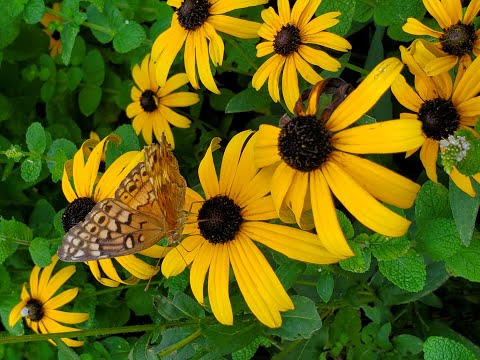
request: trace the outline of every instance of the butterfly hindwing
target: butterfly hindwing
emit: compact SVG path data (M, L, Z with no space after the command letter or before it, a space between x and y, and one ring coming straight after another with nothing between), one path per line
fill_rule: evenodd
M158 218L146 213L135 210L115 199L105 199L95 205L84 221L71 228L64 237L64 241L58 251L59 259L66 261L87 261L126 255L139 252L153 245L166 235L166 225L163 218Z

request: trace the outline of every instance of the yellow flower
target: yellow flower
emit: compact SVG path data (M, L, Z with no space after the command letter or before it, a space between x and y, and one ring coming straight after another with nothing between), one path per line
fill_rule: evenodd
M236 135L229 143L225 150L219 179L216 172L212 152L218 148L219 138L213 139L209 148L198 169L199 178L205 194L206 200L188 187L185 208L191 211L183 233L189 235L175 248L179 251L170 251L162 263L162 272L167 277L175 275L184 270L187 265L193 262L190 273L190 281L193 294L199 303L204 304L204 282L208 271L208 295L211 308L216 318L223 324L231 325L233 321L232 309L229 297L229 275L231 266L240 290L253 314L263 323L270 327L280 327L282 322L280 312L293 309L293 304L264 256L253 242L258 242L294 259L319 264L334 263L342 258L333 255L322 246L315 235L295 228L264 222L276 218L272 197L268 195L271 173L268 169L258 170L253 163L253 150L254 140L246 141L253 131L245 131Z
M58 261L58 257L56 255L52 257L52 263L41 270L39 266L34 266L30 276L30 293L29 293L24 282L21 295L21 302L14 306L9 315L9 324L12 328L22 317L26 318L27 325L35 332L45 334L75 331L79 331L79 329L62 325L59 323L70 324L78 324L86 321L89 317L88 313L65 312L57 309L73 300L78 295L78 288L72 288L64 291L54 297L52 297L63 284L75 273L76 269L74 265L68 266L62 269L52 276L53 270ZM66 345L73 347L81 346L85 342L65 338L61 338ZM55 345L52 339L48 341Z
M342 66L338 61L323 51L312 47L306 44L318 45L338 51L347 51L352 48L348 41L337 35L323 30L333 26L339 22L336 18L342 13L332 12L324 14L311 20L322 0L298 0L290 11L289 0L278 0L279 15L271 7L262 11L262 17L264 21L258 33L265 41L257 45L257 57L262 57L274 52L275 54L262 64L253 77L252 85L258 91L268 79L268 88L270 95L276 103L280 100L278 83L283 69L282 82L282 91L287 107L291 112L299 96L299 89L297 71L308 83L315 84L323 78L308 64L312 64L329 71L336 71Z
M46 28L42 30L48 35L49 39L49 48L51 57L54 58L61 53L62 49L62 44L60 34L60 32L56 30L52 32L48 28L50 23L55 21L56 22L63 22L63 20L56 16L49 13L45 13L40 22ZM53 3L52 9L56 11L60 11L60 3Z
M403 76L399 75L392 85L392 93L402 105L414 113L407 113L401 114L401 118L416 119L422 121L422 129L425 140L421 146L420 158L428 176L432 180L437 182L437 173L436 166L439 150L439 144L441 140L446 140L458 130L467 129L475 133L472 128L480 116L480 96L476 96L480 91L480 59L476 58L467 68L460 67L454 83L449 72L444 72L439 75L428 77L423 70L435 56L434 49L425 42L414 42L408 50L401 46L402 59L415 76L415 91L407 83ZM469 177L462 175L454 166L449 175L458 187L471 196L476 196ZM406 153L408 157L420 148L417 146ZM480 173L473 177L480 182Z
M159 142L161 135L164 132L168 142L174 147L174 140L170 124L180 128L189 128L191 121L186 117L178 114L170 109L170 107L185 107L193 105L199 101L199 97L196 93L184 92L171 93L189 82L185 73L176 74L166 81L163 87L158 86L156 79L156 66L154 62L150 60L150 54L148 54L142 62L141 66L135 65L132 71L133 78L137 86L132 87L131 92L131 97L133 101L126 109L127 116L134 119L132 124L138 136L141 131L146 144L152 144L152 131Z
M125 177L144 157L143 152L135 151L127 152L114 161L103 174L98 174L102 156L109 141L118 143L120 139L115 135L111 135L100 141L91 138L84 142L72 161L66 162L62 179L62 190L69 203L62 217L63 226L66 231L83 220L97 202L107 198L113 198L116 190ZM133 284L138 283L139 279L149 279L158 272L158 268L150 265L133 255L113 258L133 276L123 281L118 274L111 259L104 259L97 261L90 261L86 263L97 280L104 285L114 287L120 284ZM139 253L143 255L159 258L166 254L165 248L156 245ZM103 277L100 271L100 267L107 276ZM73 176L73 186L69 183Z
M405 151L422 144L421 123L417 120L392 120L348 128L371 108L389 87L403 66L398 59L390 58L377 65L358 87L345 98L326 119L316 117L317 105L323 82L318 83L311 91L306 110L299 102L296 108L296 116L282 128L262 124L258 133L255 149L255 162L260 168L276 166L271 182L272 197L280 218L284 222L297 222L302 229L315 228L321 241L329 251L344 257L352 255L339 224L331 192L359 222L376 232L389 236L402 236L411 224L408 220L385 207L381 202L385 202L401 208L409 208L413 203L419 188L417 184L373 162L352 154L392 153Z
M233 10L264 4L269 0L244 0L240 1L224 0L168 0L167 4L176 8L171 23L171 27L157 37L152 48L152 58L157 62L157 81L160 86L164 87L171 66L178 53L185 43L184 64L188 79L195 89L200 88L197 78L196 67L201 81L206 88L215 93L220 93L215 83L210 67L209 55L214 66L222 65L224 54L224 44L222 38L218 35L217 31L243 39L256 38L260 24L250 21L235 18L224 14Z
M449 70L455 66L458 61L463 65L471 60L470 54L472 53L477 57L480 53L480 30L476 31L474 26L473 21L480 9L480 0L471 0L464 15L463 13L461 0L423 0L424 5L428 11L435 19L443 31L438 31L430 28L423 24L415 18L408 18L406 24L401 28L406 32L415 35L422 35L434 37L440 41L434 44L443 52L428 64L425 69L428 75L433 76Z

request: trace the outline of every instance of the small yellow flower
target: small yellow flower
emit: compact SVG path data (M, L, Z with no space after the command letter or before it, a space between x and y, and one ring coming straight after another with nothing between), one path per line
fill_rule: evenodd
M475 31L473 22L480 9L480 0L471 0L467 8L465 13L463 13L461 0L423 0L424 5L428 11L436 20L442 31L438 31L430 28L414 18L408 18L406 24L401 28L406 32L415 35L422 35L434 37L439 40L435 45L442 50L438 57L432 60L426 65L425 70L430 77L448 71L452 68L460 61L462 66L471 61L470 53L473 53L477 57L480 53L480 30Z
M184 73L177 74L168 79L162 87L157 84L156 77L156 65L150 58L149 53L142 62L141 66L135 65L132 71L133 78L137 86L132 87L131 92L131 97L133 101L126 109L127 116L134 119L132 124L137 134L142 133L144 139L147 144L152 144L152 132L159 142L162 134L165 133L167 140L174 149L174 140L170 124L180 128L188 128L191 122L188 118L173 111L169 107L187 107L199 102L199 95L189 92L172 92L188 83L188 76Z
M245 131L236 135L226 147L218 179L213 159L213 151L218 148L219 138L213 139L209 148L198 169L198 173L205 195L205 199L188 187L185 208L191 211L183 233L188 235L175 249L179 251L170 251L162 263L162 272L167 277L177 275L191 262L190 281L193 294L199 303L204 304L204 282L208 271L208 292L209 302L216 318L223 324L231 325L233 321L232 309L229 297L229 275L231 266L241 292L247 304L253 313L261 322L270 327L280 327L282 322L280 312L293 309L293 304L265 257L253 242L258 242L291 258L317 264L326 264L339 261L341 257L332 254L321 245L315 235L295 228L264 222L276 218L275 208L269 192L271 173L268 169L258 170L253 163L253 152L254 138L248 140L253 131Z
M176 9L171 22L171 27L158 36L152 47L152 58L157 62L157 82L161 87L165 86L166 80L173 61L185 43L184 60L185 71L192 86L196 89L200 88L197 78L197 68L200 80L206 88L215 93L220 93L214 80L210 67L210 58L214 66L222 66L224 54L224 44L222 39L216 31L244 39L256 38L260 23L235 18L224 14L234 10L265 4L269 0L244 0L240 1L224 0L168 0L167 4Z
M62 325L59 323L70 324L78 324L86 321L89 317L88 313L65 312L57 309L73 300L78 295L78 288L72 288L64 291L53 297L59 288L75 273L76 269L74 265L68 266L62 269L52 276L53 270L58 261L58 257L56 255L52 257L52 263L41 270L39 266L35 266L31 272L29 286L30 292L26 289L26 284L23 284L21 296L21 302L14 306L9 315L9 325L12 327L24 316L27 324L34 332L43 334L75 331L79 331L79 329ZM65 338L61 338L66 345L73 347L81 346L85 342ZM52 339L48 341L55 345Z
M56 30L51 32L48 27L50 23L55 21L58 22L63 22L63 19L49 13L45 13L40 22L46 28L42 30L48 35L49 39L49 48L51 57L54 58L61 53L62 49L62 44L60 34L60 32ZM56 11L60 11L60 3L53 3L52 9Z
M111 135L100 141L91 138L84 142L72 161L66 162L62 179L62 190L69 203L62 217L63 225L65 232L84 219L97 202L107 198L113 198L116 190L125 177L144 157L143 152L137 151L127 152L114 161L103 174L99 173L99 169L102 157L110 140L119 143L120 139L115 135ZM138 283L139 279L149 279L158 272L158 268L140 260L135 254L113 258L132 275L129 279L122 280L113 264L112 259L105 259L97 261L90 261L86 263L97 280L104 285L114 287L120 284L133 284ZM166 254L166 249L158 245L154 246L139 253L146 256L159 258ZM103 277L100 271L100 267L107 276ZM73 178L73 188L69 178Z
M253 77L252 85L258 91L268 79L268 88L270 95L276 103L280 100L278 83L283 69L282 82L282 91L287 107L291 112L299 96L299 89L297 71L307 82L314 84L323 79L309 64L315 65L323 69L336 72L341 66L339 62L325 52L308 45L309 44L318 45L338 51L347 51L352 48L348 41L337 35L323 30L333 26L339 22L336 18L342 13L332 12L324 14L311 20L322 0L297 0L291 11L288 0L278 0L278 15L271 7L262 11L262 17L264 21L258 33L265 41L257 45L257 58L276 53L262 64Z
M408 50L401 46L402 60L415 76L415 90L410 87L403 76L399 75L392 85L392 93L402 105L415 113L403 113L400 117L408 119L419 119L422 123L422 129L425 140L421 146L413 148L406 153L408 157L420 148L420 158L429 178L434 181L438 181L436 167L440 141L446 140L458 130L465 129L475 134L473 127L480 116L480 87L480 59L476 58L467 68L460 67L454 83L449 72L443 72L435 76L427 76L423 70L436 56L436 49L432 45L422 41L414 41ZM462 175L454 166L448 174L458 187L471 196L476 194L469 177ZM476 180L480 182L480 174L473 176Z
M302 229L315 228L322 244L332 253L345 257L353 255L346 241L338 221L332 193L358 221L374 231L389 236L402 236L411 224L408 220L385 207L381 201L402 208L410 208L419 189L417 184L373 162L355 155L402 152L422 144L421 121L408 119L387 121L348 128L376 103L404 67L398 59L390 58L377 65L358 87L343 100L326 119L317 117L317 105L323 82L318 83L311 91L306 110L300 104L296 107L295 116L282 128L269 125L261 125L257 135L255 150L255 164L262 168L275 167L271 183L272 198L281 221L293 223L297 222Z

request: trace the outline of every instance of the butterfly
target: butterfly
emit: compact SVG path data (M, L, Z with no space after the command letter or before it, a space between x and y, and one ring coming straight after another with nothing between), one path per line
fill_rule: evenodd
M180 173L178 163L164 135L160 138L160 144L152 144L145 148L145 160L137 165L124 179L115 193L114 198L107 198L97 203L83 221L72 227L65 235L62 244L58 250L59 259L68 262L80 262L115 257L137 253L152 246L165 237L172 243L179 241L186 219L184 211L186 185L186 181Z

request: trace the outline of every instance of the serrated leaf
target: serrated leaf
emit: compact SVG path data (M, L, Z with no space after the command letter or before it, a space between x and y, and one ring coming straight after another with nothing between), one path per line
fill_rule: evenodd
M160 314L167 320L172 321L184 318L202 318L205 316L203 308L194 300L187 295L181 292L177 292L171 301L167 298L163 296L159 295L154 297L153 302L155 307Z
M102 12L97 6L91 5L87 8L87 19L94 24L101 26L105 31L100 31L91 29L92 33L99 42L104 44L110 42L113 38L116 31L121 28L124 22L124 19L121 13L115 5L108 2Z
M411 248L405 255L393 260L379 261L379 269L384 276L393 283L400 288L410 292L416 292L421 290L424 288L426 279L426 269L423 257Z
M331 0L327 1L323 1L318 8L315 15L319 16L328 12L337 11L341 12L341 15L338 17L339 23L330 28L327 29L327 31L342 36L346 35L350 29L355 11L356 4L356 0Z
M454 255L459 250L462 248L462 243L456 227L455 222L451 219L444 219L440 218L435 220L427 221L422 222L417 228L415 239L421 247L433 260L442 261Z
M51 263L51 257L48 240L44 238L37 237L30 242L29 251L33 261L36 265L42 268L46 266Z
M426 339L423 345L424 357L425 360L449 360L453 359L458 360L475 360L476 358L474 354L467 348L462 344L453 340L447 338L436 336L432 336Z
M317 330L321 328L322 323L314 302L310 299L302 296L295 295L291 297L295 307L294 310L283 313L282 314L283 323L281 328L275 329L270 329L268 332L285 340L307 339Z
M436 183L430 180L429 180L423 184L419 192L415 201L415 216L417 221L428 220L433 220L439 218L451 218L452 216L450 208L448 189L440 183Z
M227 105L225 109L225 113L234 113L251 111L260 109L269 106L271 100L266 89L266 85L257 92L254 88L248 88L242 91L231 98Z
M267 346L271 344L269 340L265 338L260 336L255 339L255 340L245 347L239 350L232 352L231 357L232 355L232 360L248 360L252 358L254 356L260 345Z
M449 188L449 197L452 211L456 226L463 244L468 246L470 243L474 229L480 202L480 197L477 193L477 196L473 198L459 189L452 179L450 177Z
M61 52L62 59L65 65L69 64L72 52L75 42L77 36L80 30L80 26L72 22L64 23L61 33L62 45L62 54Z
M46 145L46 136L45 131L42 125L38 122L34 122L28 127L26 135L26 140L27 146L30 151L41 155L45 151Z
M82 113L86 116L92 115L100 104L102 96L102 90L99 86L95 85L87 85L80 90L78 101L80 109Z
M174 346L178 343L184 341L184 339L191 337L194 333L198 332L198 324L193 326L187 326L170 328L165 330L161 332L162 339L159 345L153 347L152 351L159 357L163 360L187 360L192 358L196 353L196 349L195 345L191 340L188 344L173 352L166 351L169 347Z
M388 241L373 243L370 246L373 255L379 260L393 260L398 258L403 255L410 249L411 245L410 241L405 236L393 238L384 237ZM382 235L374 235L371 237L382 237Z
M23 161L21 165L21 175L22 179L26 182L34 182L39 176L41 171L42 165L41 159L37 157L29 157Z
M25 6L23 16L24 19L27 24L34 24L40 21L42 18L45 12L45 5L43 0L29 0Z
M456 165L457 170L462 174L466 176L472 176L480 173L480 140L475 137L473 133L465 129L463 129L455 133L456 136L461 136L465 138L468 142L470 146L467 152L465 157L458 163Z
M0 264L4 262L10 255L14 253L18 246L18 240L22 240L29 243L32 239L32 232L30 228L24 224L20 222L13 220L6 220L0 217Z
M363 273L367 271L370 267L371 261L371 250L366 247L361 247L356 241L368 239L368 236L364 234L360 234L354 241L349 241L348 243L355 256L349 258L345 260L340 261L339 264L342 269L352 272L359 273Z
M155 360L159 357L150 350L150 340L153 334L149 333L146 333L139 338L135 343L130 351L128 355L128 360Z
M64 164L66 160L72 158L77 150L75 145L70 140L60 138L53 141L51 146L47 153L48 157L46 162L49 169L52 175L52 179L55 183L60 180L63 174L63 170Z
M334 285L334 281L333 274L329 271L322 271L319 276L317 281L316 288L317 292L320 297L324 302L328 302L330 299L333 293Z
M387 26L397 24L406 24L407 18L412 17L418 19L422 19L426 11L425 7L422 2L422 0L412 0L405 2L401 2L397 0L378 0L374 8L374 19L376 24L383 26Z
M133 21L130 21L122 27L119 30L115 35L113 41L113 46L116 51L120 53L125 53L137 48L141 45L146 38L146 34L145 31L141 25Z
M475 240L467 247L462 247L452 256L445 260L446 265L449 271L454 275L463 277L471 281L480 282L480 241Z
M353 21L359 22L362 23L366 22L372 18L374 9L374 4L368 4L361 1L357 1L356 3L355 10L353 17Z

